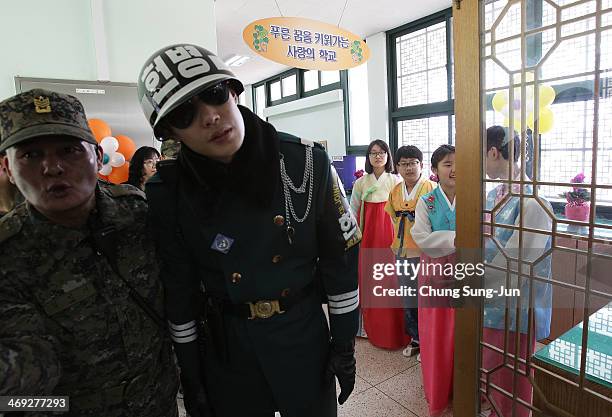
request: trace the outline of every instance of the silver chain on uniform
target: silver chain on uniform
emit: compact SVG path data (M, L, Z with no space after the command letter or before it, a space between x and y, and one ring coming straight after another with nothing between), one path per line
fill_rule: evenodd
M289 214L296 222L300 223L304 222L308 215L311 207L314 182L313 171L313 152L312 147L307 146L306 149L305 166L303 180L299 188L295 186L286 171L284 160L284 155L280 152L280 170L283 187L285 203L285 212L286 218L289 222ZM292 191L298 194L305 194L307 183L309 183L308 192L308 197L307 206L303 217L299 218L296 214L290 192Z

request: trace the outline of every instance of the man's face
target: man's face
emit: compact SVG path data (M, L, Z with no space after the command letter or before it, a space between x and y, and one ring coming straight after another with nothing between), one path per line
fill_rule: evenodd
M242 145L245 133L244 121L237 105L237 97L232 91L227 101L220 105L207 104L196 98L193 99L193 103L196 107L195 117L189 126L185 129L171 128L172 132L182 143L195 152L202 155L228 164Z
M44 215L50 215L57 216L86 204L94 198L97 179L97 172L100 168L102 163L102 154L99 147L95 150L94 146L78 139L65 136L47 136L37 138L22 144L17 145L8 149L2 162L8 173L11 182L15 184L28 202Z
M406 158L402 157L397 165L398 171L399 173L407 184L413 184L417 182L420 178L423 166L422 162L415 158Z

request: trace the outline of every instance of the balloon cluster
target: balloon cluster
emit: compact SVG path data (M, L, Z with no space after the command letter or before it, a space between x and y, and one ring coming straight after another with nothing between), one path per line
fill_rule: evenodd
M129 163L136 149L135 144L132 139L124 135L120 135L112 136L111 128L106 122L100 119L89 119L88 124L96 140L99 144L103 151L103 165L98 174L99 177L110 182L117 184L127 181L129 170Z
M539 106L537 113L537 119L535 119L534 102L535 95L533 86L527 86L526 91L525 104L521 99L521 88L517 86L514 90L514 97L512 103L509 102L509 95L508 90L499 91L493 96L492 105L494 110L500 113L504 116L503 126L509 127L510 123L510 108L514 109L513 116L514 125L515 129L520 129L521 125L521 110L524 105L527 111L527 118L526 123L529 128L534 129L535 120L538 120L538 128L540 134L546 133L552 129L554 124L554 114L550 107L554 100L556 95L555 91L551 86L545 85L540 85L538 90Z

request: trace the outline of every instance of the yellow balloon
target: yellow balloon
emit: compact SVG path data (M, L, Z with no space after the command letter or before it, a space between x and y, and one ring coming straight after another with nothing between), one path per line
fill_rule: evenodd
M540 108L539 112L538 123L539 133L542 134L549 132L553 128L554 122L554 114L550 108L544 107L545 108ZM531 113L528 117L527 123L530 128L534 129L534 113Z
M554 100L556 96L556 93L554 89L550 86L546 85L541 85L539 88L539 104L540 108L542 108L548 106L553 103Z
M495 111L501 112L503 108L507 105L507 93L504 91L500 91L495 94L492 101L492 105Z
M521 125L521 119L520 115L516 115L516 116L513 120L513 128L516 130L520 130L522 126ZM510 125L510 118L508 117L504 117L502 124L502 126L507 127L511 126Z

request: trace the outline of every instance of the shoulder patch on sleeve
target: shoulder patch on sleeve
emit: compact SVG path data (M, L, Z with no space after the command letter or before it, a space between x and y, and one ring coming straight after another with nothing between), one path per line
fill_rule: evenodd
M18 234L21 230L23 222L18 213L14 210L3 217L0 221L0 245L12 237Z

